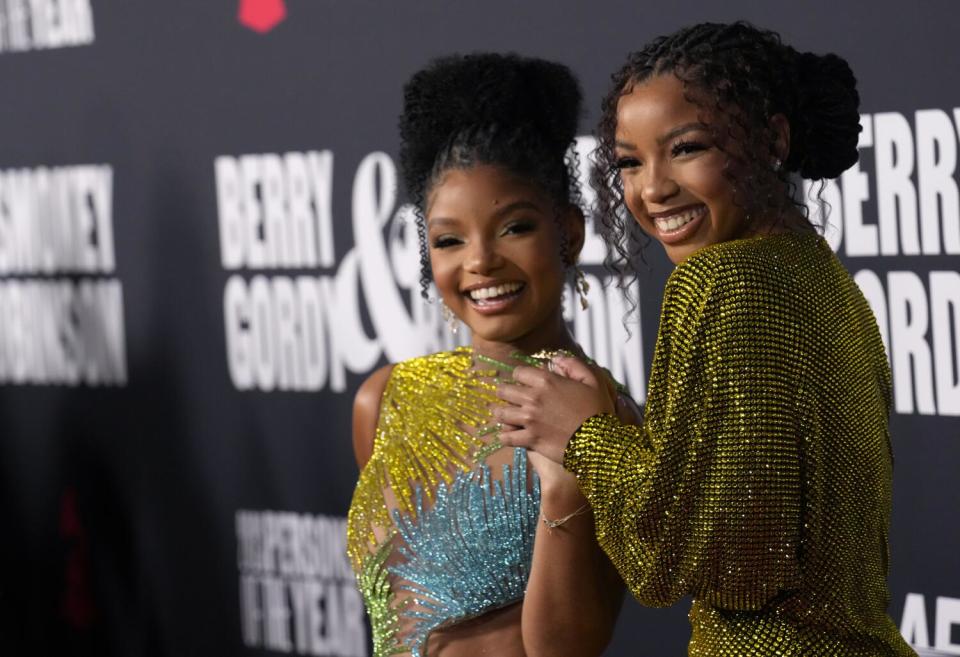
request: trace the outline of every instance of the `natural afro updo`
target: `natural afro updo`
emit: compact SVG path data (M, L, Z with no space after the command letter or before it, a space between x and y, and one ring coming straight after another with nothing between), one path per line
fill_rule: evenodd
M651 41L645 48L628 56L626 64L612 76L613 87L603 101L592 181L597 190L598 212L602 235L612 251L608 263L621 274L621 285L627 285L633 273L632 265L645 240L625 207L622 183L616 166L615 139L619 99L647 80L658 75L675 75L683 84L685 97L701 108L701 116L710 129L716 147L727 155L725 174L735 189L735 201L744 208L748 220L780 221L797 214L786 211L796 206L801 212L799 225L788 227L810 231L805 204L797 198L791 172L810 180L836 177L858 160L859 98L854 75L846 61L834 54L801 53L781 41L779 34L742 22L727 24L701 23ZM771 118L781 113L790 125L789 152L781 163Z
M565 65L509 54L478 53L448 56L436 60L413 76L404 87L404 108L399 120L401 169L408 197L416 208L421 257L421 295L427 299L430 277L424 213L429 192L446 171L487 164L499 166L536 184L561 208L579 203L576 160L570 147L575 137L581 111L582 97L577 80Z

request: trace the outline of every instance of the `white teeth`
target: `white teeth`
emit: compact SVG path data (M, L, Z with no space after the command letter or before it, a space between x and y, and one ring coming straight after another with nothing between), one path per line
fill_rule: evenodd
M673 232L706 213L707 210L705 206L698 207L667 217L660 217L655 220L658 228L663 232Z
M517 291L523 286L519 283L514 282L493 286L470 290L468 294L473 300L478 301L501 296L507 294Z

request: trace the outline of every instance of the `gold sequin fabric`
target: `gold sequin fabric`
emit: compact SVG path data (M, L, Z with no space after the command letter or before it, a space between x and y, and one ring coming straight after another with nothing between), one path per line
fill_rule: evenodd
M593 507L599 541L640 603L667 606L691 595L691 657L799 656L870 657L914 654L887 614L888 525L891 500L892 461L888 429L891 377L876 321L863 295L824 240L816 235L784 234L725 242L700 250L673 270L666 286L643 426L625 425L610 415L588 418L569 443L564 459Z

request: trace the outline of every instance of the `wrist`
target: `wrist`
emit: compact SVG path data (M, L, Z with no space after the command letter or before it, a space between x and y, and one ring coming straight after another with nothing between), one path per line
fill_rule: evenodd
M586 498L581 492L575 478L571 473L567 476L549 481L541 481L541 506L550 510L564 513L586 502Z

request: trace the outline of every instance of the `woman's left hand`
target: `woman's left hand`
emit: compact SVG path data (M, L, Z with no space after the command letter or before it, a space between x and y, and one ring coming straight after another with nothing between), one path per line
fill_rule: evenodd
M596 414L614 412L614 402L607 388L587 365L572 357L556 357L552 362L552 367L562 375L532 367L517 367L513 372L514 384L500 384L496 394L507 403L494 409L494 417L505 426L500 435L502 444L528 448L557 463L562 463L565 449L572 436L585 420Z

